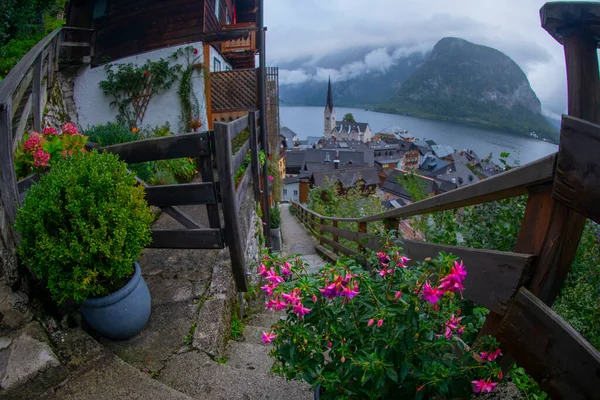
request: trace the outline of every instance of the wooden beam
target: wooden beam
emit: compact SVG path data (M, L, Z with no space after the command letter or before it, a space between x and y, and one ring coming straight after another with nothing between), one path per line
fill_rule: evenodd
M146 199L150 205L161 207L180 205L207 204L216 204L217 200L214 192L213 183L209 182L207 183L204 182L200 183L176 184L171 185L149 186L145 187Z
M556 153L520 167L515 168L479 182L410 204L400 208L360 219L361 222L377 221L386 218L403 218L441 211L513 197L527 193L527 188L543 183L551 182L553 178L556 158Z
M14 167L13 156L12 117L12 104L10 102L4 103L0 110L0 182L2 182L2 188L0 195L4 204L6 215L8 219L8 225L12 233L15 222L18 200L18 193L16 176Z
M239 211L244 201L248 185L251 179L251 172L250 168L247 168L236 190L236 206Z
M211 83L204 78L204 84L206 104L207 124L209 130L213 130L212 100L211 87ZM203 45L203 56L204 66L207 71L211 71L211 63L210 50L211 46L205 42ZM205 13L207 12L205 3Z
M258 132L257 123L258 115L258 111L250 111L248 115L248 121L250 129L250 140L251 162L251 167L254 192L254 198L256 202L260 201L260 187L259 182L260 176L259 155Z
M214 124L215 128L214 134L215 138L215 152L224 213L225 229L225 240L229 249L233 272L237 288L239 292L244 292L248 290L248 281L246 273L244 241L242 239L242 233L235 192L235 186L232 173L231 144L230 138L232 134L233 124L217 123Z
M187 229L183 230L171 229L156 229L152 230L152 242L150 248L188 249L222 249L224 246L220 229Z
M367 223L365 222L359 222L358 225L358 232L364 234L368 233L367 232ZM361 241L358 245L358 248L360 252L364 251L364 246Z
M18 193L22 193L26 191L28 189L35 184L39 182L41 176L37 173L30 175L17 182Z
M211 157L201 157L197 159L197 167L202 178L202 181L207 183L210 182L214 183L214 195L218 202L221 202L220 187L217 181L215 183L215 172L213 166L213 161ZM214 229L221 229L221 221L219 208L219 204L210 204L206 206L206 209L210 227ZM211 155L214 154L215 145L214 138L214 132L212 131L207 132Z
M565 35L565 31L575 28L587 30L595 34L596 37L600 37L600 4L592 2L566 2L550 2L545 4L540 10L541 25L552 37L560 43L564 45Z
M185 227L189 229L202 229L202 226L197 223L186 213L178 207L174 206L171 206L162 208L162 211L170 216L178 222Z
M98 149L102 151L107 151L119 155L120 159L128 163L135 163L165 159L169 159L187 157L206 157L211 155L208 140L208 135L206 132L175 135L166 137L148 139L103 147Z
M522 287L504 318L498 332L498 338L502 345L502 349L516 359L553 399L598 399L598 388L600 384L600 353L571 326L528 290Z
M600 126L583 120L563 115L560 143L560 151L558 159L555 184L554 183L553 197L573 209L599 223L600 221L600 170L597 166L598 162L597 150L600 150Z
M246 39L250 36L250 31L256 31L258 28L243 28L241 29L229 29L216 32L207 32L201 35L201 40L203 43L214 44L223 42L242 38Z
M42 75L43 59L41 55L34 61L34 69L32 89L32 105L33 123L33 127L34 131L41 132L42 128L43 109L42 106Z
M243 163L250 149L250 137L235 154L233 158L232 165L232 169L234 176Z
M356 251L353 250L339 243L334 241L331 239L324 237L321 235L317 235L318 239L323 242L323 244L329 245L337 251L343 254L350 256L356 254Z
M230 140L234 140L244 129L248 128L249 124L248 123L248 116L247 114L242 117L236 119L230 122L231 125L232 123L232 128L230 134L231 135Z

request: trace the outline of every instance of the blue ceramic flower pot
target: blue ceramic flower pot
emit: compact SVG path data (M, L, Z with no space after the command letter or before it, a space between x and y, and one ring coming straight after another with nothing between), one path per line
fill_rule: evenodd
M80 305L80 311L88 324L101 335L111 339L126 339L132 337L143 329L149 319L151 308L151 299L147 285L142 276L139 264L134 262L135 271L133 277L125 286L116 292L104 297L88 299Z

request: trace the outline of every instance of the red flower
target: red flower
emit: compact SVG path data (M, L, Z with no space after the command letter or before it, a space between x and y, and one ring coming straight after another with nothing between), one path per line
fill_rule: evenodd
M196 48L195 47L193 51L194 55L197 55L198 53L198 49Z
M149 74L148 71L144 71L143 73L144 77L148 77Z

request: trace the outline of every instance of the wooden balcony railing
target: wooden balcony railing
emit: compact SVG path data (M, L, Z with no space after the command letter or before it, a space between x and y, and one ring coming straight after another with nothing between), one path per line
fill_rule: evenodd
M297 203L292 203L298 217L319 240L318 250L334 260L338 253L350 255L357 251L339 242L342 237L359 249L380 249L380 237L368 232L368 223L383 222L387 229L397 229L400 219L528 194L527 205L514 252L491 251L405 240L401 243L409 258L420 261L441 251L456 255L471 267L465 283L465 297L491 310L481 333L494 335L501 343L503 351L524 367L527 371L553 399L597 399L600 385L600 353L555 312L550 307L563 285L573 259L587 218L600 223L600 162L597 155L600 151L600 83L597 53L600 18L600 3L547 3L540 11L542 25L565 49L568 92L568 115L563 116L559 152L534 162L471 185L391 211L363 218L337 218L320 215ZM340 223L355 222L357 230L341 229Z
M222 42L222 52L225 54L235 52L246 52L246 51L255 53L257 52L256 31L256 24L252 23L240 23L236 24L223 25L222 30L248 30L248 34L247 37L238 38Z

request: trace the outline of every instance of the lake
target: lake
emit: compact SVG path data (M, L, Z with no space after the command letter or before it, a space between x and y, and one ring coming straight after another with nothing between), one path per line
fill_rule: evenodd
M492 152L493 159L497 161L501 152L510 152L509 164L518 161L523 164L536 160L557 151L559 146L550 143L514 134L472 127L459 124L399 115L375 112L362 109L336 107L336 119L341 120L346 113L352 113L356 121L369 123L371 129L374 134L388 127L393 126L408 130L408 134L420 140L433 140L438 144L449 145L459 150L468 149L474 150L480 157L485 158ZM285 106L280 108L280 114L281 126L286 126L297 134L301 140L309 136L322 136L324 124L324 107Z

